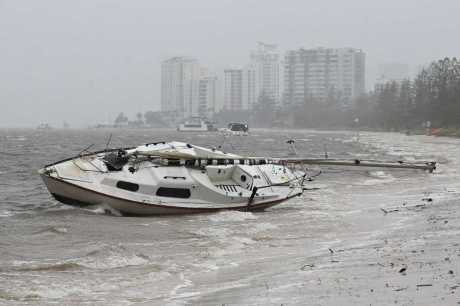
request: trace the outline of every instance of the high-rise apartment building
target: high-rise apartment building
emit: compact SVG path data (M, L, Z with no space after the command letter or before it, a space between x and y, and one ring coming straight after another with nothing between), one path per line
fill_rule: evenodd
M285 56L284 67L284 87L283 102L288 105L303 104L307 100L311 98L322 100L327 98L332 94L342 100L346 104L350 104L352 100L365 92L365 53L361 50L350 48L333 49L327 48L317 48L313 49L303 49L288 51Z
M197 60L189 57L174 57L167 60L162 63L161 107L162 111L176 112L179 118L185 118L199 115L199 109L200 105L199 96L199 89L201 74L200 66Z
M259 42L257 50L251 53L250 60L250 64L255 72L255 89L256 101L262 95L271 99L276 103L279 101L280 95L280 63L279 56L276 45Z
M218 112L217 97L217 76L202 76L199 83L199 105L198 112L201 117L208 117L208 118L212 117L214 113Z
M237 111L242 110L250 110L256 102L255 81L256 73L253 67L251 65L241 69L228 69L224 70L224 109Z

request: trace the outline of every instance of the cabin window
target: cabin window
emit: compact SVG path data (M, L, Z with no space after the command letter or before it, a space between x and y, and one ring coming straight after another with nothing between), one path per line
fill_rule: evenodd
M173 188L161 187L157 190L156 195L159 196L167 197L182 198L188 198L192 195L191 194L189 189L181 188Z
M116 185L116 187L122 189L130 191L135 192L139 190L139 185L134 183L123 181L118 181Z

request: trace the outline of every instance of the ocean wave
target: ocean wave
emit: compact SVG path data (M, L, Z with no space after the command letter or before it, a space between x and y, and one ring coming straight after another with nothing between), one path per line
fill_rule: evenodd
M149 261L144 258L135 255L127 256L113 254L103 258L89 259L85 259L81 261L81 265L88 268L95 269L109 269L125 267L130 266L134 266L145 265Z
M8 301L19 301L23 298L22 297L13 293L8 291L0 290L0 302L1 300Z
M94 250L81 257L78 257L63 261L57 261L53 262L49 260L40 262L41 261L21 261L17 260L12 262L9 266L0 268L0 271L33 272L62 272L89 269L103 270L133 266L144 266L148 270L157 272L162 270L162 267L156 264L152 263L149 257L143 254L134 252L121 246L105 246L101 249Z
M47 226L47 227L33 233L31 233L35 235L38 234L50 233L57 234L65 234L69 231L68 230L66 227L52 226Z
M18 301L27 302L33 302L29 305L34 305L37 303L33 303L41 300L45 300L49 303L62 305L62 299L63 299L69 296L81 296L87 293L89 288L86 284L72 284L71 286L58 282L49 282L45 284L37 284L33 286L25 286L21 288L14 293L10 292L11 295L17 298Z
M0 211L0 217L10 217L14 215L16 213L11 212L13 211L3 210L5 211Z
M53 272L61 272L73 270L78 270L84 268L84 267L74 262L62 262L64 263L44 264L33 264L29 266L27 265L17 267L13 269L14 271L25 272L44 272L48 271Z
M56 261L54 262L49 260L41 261L30 261L14 260L7 265L0 267L0 272L61 272L79 270L84 269L84 267L76 262L72 260L66 261Z
M27 137L23 135L6 135L6 137L8 140L12 140L23 141L27 140Z
M108 269L125 267L129 266L133 266L146 265L150 263L150 258L143 254L139 253L135 253L126 248L122 246L109 246L98 250L91 251L87 255L76 260L78 264L88 268L95 269Z

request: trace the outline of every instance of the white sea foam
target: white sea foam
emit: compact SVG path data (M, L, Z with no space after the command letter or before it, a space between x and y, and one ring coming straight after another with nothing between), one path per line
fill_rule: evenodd
M201 228L195 231L193 231L193 233L201 236L214 237L222 238L225 237L229 236L233 234L233 231L230 230L226 228L217 228L213 227L211 228L205 227L207 228Z
M126 256L124 255L112 254L102 258L97 258L85 259L80 262L81 265L89 268L96 269L107 269L141 265L148 263L147 259L134 255Z
M248 237L238 236L236 236L232 238L234 242L232 245L233 246L237 248L235 249L238 249L243 246L248 245L250 245L255 243L257 242Z
M368 186L376 185L381 184L388 183L392 182L396 180L392 175L387 173L383 171L371 171L370 173L369 171L369 176L373 178L372 179L368 179L361 183L361 185Z
M164 271L157 271L153 272L149 272L147 276L148 280L157 282L158 281L163 280L169 277L171 277L172 274L170 272Z
M171 290L169 295L172 296L172 299L178 298L181 296L178 296L178 291L184 288L189 287L194 283L191 280L187 279L183 273L180 273L179 278L180 276L181 283L173 288L173 290Z
M204 263L195 264L192 266L198 267L200 271L204 271L208 272L211 271L215 271L219 270L219 266L214 262L210 263L211 262L208 262Z
M4 210L5 211L0 211L0 217L9 217L14 215L14 213L10 211Z
M122 216L121 212L107 205L104 204L95 208L90 209L86 209L86 210L96 214L107 214L117 216Z
M96 214L106 214L106 210L102 207L96 207L98 208L90 209L84 209L86 210Z
M258 218L251 212L232 211L228 210L230 211L225 211L219 212L213 215L209 216L210 221L215 222L228 222L237 221L254 220Z
M93 269L107 269L124 267L129 266L133 266L144 265L149 262L148 257L136 254L131 251L126 249L122 246L110 246L110 247L97 250L91 253L85 257L80 258L75 261L82 266Z
M7 136L8 139L10 139L18 141L25 141L28 139L25 136L21 135L17 136Z
M345 143L353 143L357 142L357 138L353 137L354 138L342 139L338 139L340 142Z
M11 263L12 265L16 267L19 266L23 266L29 264L33 264L37 262L35 261L29 261L17 260L13 260Z
M242 281L239 280L237 281L221 283L218 285L212 285L212 284L209 286L204 290L200 292L188 292L180 294L175 294L175 295L172 299L176 300L179 299L192 298L198 295L202 295L206 294L207 295L214 294L218 292L227 290L231 289L235 289L248 286L248 285L244 280ZM179 304L175 301L176 303L173 305L188 305L190 304L190 300L188 301L183 301L183 303Z
M64 227L53 227L53 230L57 233L66 233L68 232L68 228Z
M386 180L380 179L368 179L370 180L365 180L361 185L367 186L371 186L381 184L389 183L395 180L396 179L384 179Z
M248 229L248 232L252 233L256 233L273 230L278 228L279 227L275 225L270 223L258 223Z
M74 287L65 287L60 284L59 286L55 284L49 284L45 286L45 285L34 286L34 288L28 292L23 292L24 296L23 298L30 299L44 299L42 298L51 299L61 299L73 294L77 295L81 294L85 294L85 291Z
M371 171L369 172L369 176L377 178L387 178L392 177L391 175L385 172L380 170L381 171Z
M68 228L63 226L48 226L34 233L35 234L42 234L46 233L59 234L65 234L68 232Z

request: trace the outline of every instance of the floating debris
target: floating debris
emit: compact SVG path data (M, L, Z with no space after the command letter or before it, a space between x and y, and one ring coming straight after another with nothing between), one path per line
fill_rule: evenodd
M316 266L313 264L306 264L302 266L301 269L302 271L306 271L308 267L309 268L313 268Z
M395 291L402 291L408 289L408 287L401 287L403 288L397 288L393 290Z
M404 268L401 268L398 272L402 274L406 274L405 273L407 269L407 267L402 267Z

